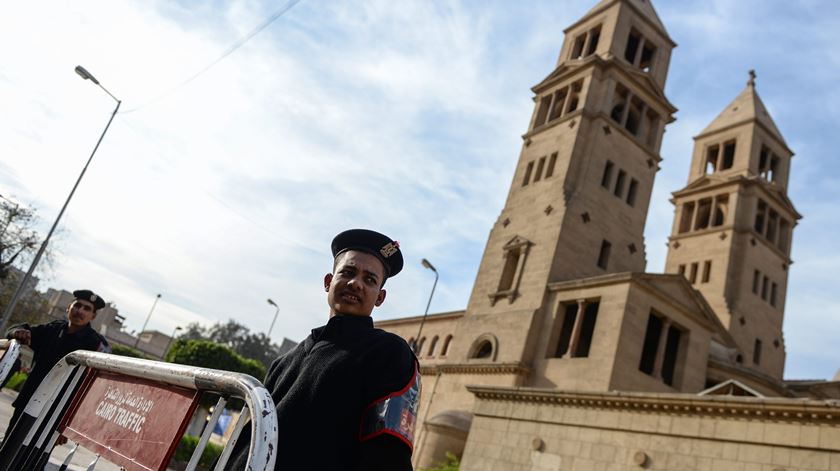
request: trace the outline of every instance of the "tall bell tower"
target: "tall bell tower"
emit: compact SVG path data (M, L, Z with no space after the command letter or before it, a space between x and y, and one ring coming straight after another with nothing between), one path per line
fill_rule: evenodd
M755 73L751 71L746 88L696 138L687 186L672 195L676 209L665 272L683 274L704 296L739 346L737 362L781 380L784 368L785 352L782 328L793 229L800 217L787 195L791 159L793 155L756 91Z
M522 360L532 317L544 306L549 283L614 273L645 271L646 255L643 233L654 179L661 160L659 152L665 125L673 121L674 106L665 98L664 89L672 50L675 46L649 0L603 0L567 29L556 67L546 78L532 88L535 104L504 208L490 233L467 309L466 317L496 316L501 325L510 324L504 350L499 353L511 361Z

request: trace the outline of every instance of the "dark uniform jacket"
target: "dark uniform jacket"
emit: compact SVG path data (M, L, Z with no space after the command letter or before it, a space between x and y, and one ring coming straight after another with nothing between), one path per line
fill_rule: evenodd
M419 400L419 366L413 353L405 341L396 335L375 328L369 316L336 315L324 326L312 330L312 334L293 350L274 361L269 370L265 383L275 402L278 419L278 444L275 471L317 470L322 471L410 471L414 424ZM250 434L247 426L243 431L227 469L242 470L246 464Z
M7 333L7 337L11 339L11 333L18 329L26 329L31 331L31 347L34 353L33 366L20 393L12 405L17 409L25 407L32 395L54 365L67 354L77 350L84 350L110 352L110 347L107 341L89 325L74 333L68 333L68 320L58 320L51 322L31 327L26 323L12 327Z

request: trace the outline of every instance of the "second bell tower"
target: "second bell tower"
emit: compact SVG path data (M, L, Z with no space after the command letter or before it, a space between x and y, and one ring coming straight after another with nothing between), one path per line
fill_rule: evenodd
M793 229L800 216L787 196L791 160L793 155L756 91L755 74L751 71L747 86L696 139L687 187L672 194L676 209L665 272L682 274L701 292L738 344L737 362L781 380L784 368L785 352L782 328Z

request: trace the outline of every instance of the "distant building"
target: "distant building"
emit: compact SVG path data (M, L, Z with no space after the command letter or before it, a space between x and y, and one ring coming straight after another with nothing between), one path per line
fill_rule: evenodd
M296 342L284 337L279 347L279 352L278 356L281 356L287 353L293 349L299 344Z
M136 348L142 352L158 358L163 358L169 345L173 341L173 337L156 330L147 330L140 333Z

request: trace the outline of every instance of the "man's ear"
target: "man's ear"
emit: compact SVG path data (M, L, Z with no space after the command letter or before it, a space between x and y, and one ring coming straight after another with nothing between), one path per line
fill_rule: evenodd
M98 313L98 311L96 310L93 311L93 315L91 319L91 320L95 319Z
M381 289L378 294L375 302L375 306L378 307L383 303L386 297L386 290L382 289Z
M331 273L329 273L325 275L324 280L324 287L326 292L329 292L329 290L333 276Z

